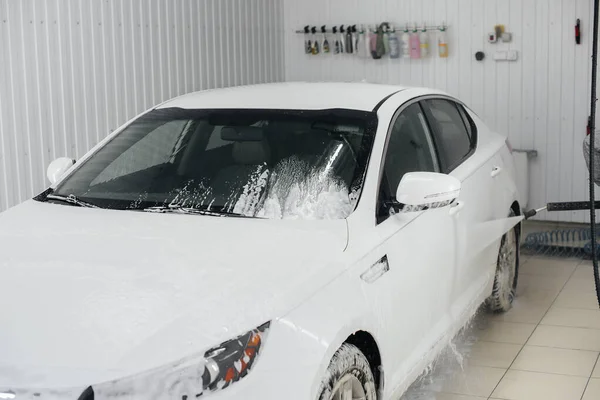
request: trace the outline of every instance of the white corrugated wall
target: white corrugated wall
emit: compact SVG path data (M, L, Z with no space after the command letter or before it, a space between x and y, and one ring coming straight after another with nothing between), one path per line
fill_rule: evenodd
M588 196L587 171L582 152L582 142L585 135L589 105L592 8L592 0L357 0L285 0L286 56L286 80L363 80L435 87L458 96L487 121L491 127L509 136L514 148L537 149L539 157L531 162L530 175L529 206L536 207L551 201L585 200ZM433 58L426 60L362 60L345 56L308 56L303 53L303 36L293 33L305 25L373 24L383 22L440 24L445 21L449 26L450 57L446 59ZM513 43L488 44L485 35L497 24L503 24L513 35ZM494 50L509 49L519 50L519 61L496 63L492 58ZM585 221L588 212L570 213L544 213L542 219L560 219L564 221ZM582 19L582 45L575 45L574 26L577 18ZM475 60L474 53L479 50L486 52L486 58L482 63Z
M45 170L50 161L59 156L80 157L97 142L123 123L149 107L175 96L196 90L252 83L280 81L284 79L283 34L283 4L276 0L0 0L0 211L31 197L46 186Z

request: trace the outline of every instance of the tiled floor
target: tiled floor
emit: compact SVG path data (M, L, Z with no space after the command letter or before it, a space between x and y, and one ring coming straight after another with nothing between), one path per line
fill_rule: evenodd
M591 263L583 261L536 258L529 258L522 263L517 297L513 309L506 314L494 316L486 315L477 317L467 336L457 339L457 346L445 358L453 359L455 363L447 362L435 371L415 390L407 395L406 399L454 400L600 400L600 313L595 295Z

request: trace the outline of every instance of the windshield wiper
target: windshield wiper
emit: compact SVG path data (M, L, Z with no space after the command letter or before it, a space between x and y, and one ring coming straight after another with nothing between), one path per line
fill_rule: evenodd
M160 206L148 207L141 210L145 212L166 213L196 214L197 215L222 216L229 216L247 218L252 218L249 216L223 210L217 211L213 211L206 209L195 208L191 207L187 207L176 205L171 205L169 206Z
M62 202L76 206L91 208L98 208L98 206L86 202L81 200L72 194L67 196L56 195L52 194L49 194L44 197L48 200L52 200Z

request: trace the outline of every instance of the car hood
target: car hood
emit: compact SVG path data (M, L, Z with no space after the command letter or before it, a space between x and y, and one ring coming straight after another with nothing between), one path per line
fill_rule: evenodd
M29 201L0 215L0 387L72 387L116 379L166 364L202 351L286 313L344 270L340 257L347 243L346 220L312 221L285 221L90 209Z

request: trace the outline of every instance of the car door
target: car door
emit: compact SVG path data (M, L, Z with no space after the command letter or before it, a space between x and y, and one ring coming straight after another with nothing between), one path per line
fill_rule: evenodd
M399 109L391 121L383 154L376 207L376 234L381 240L381 246L372 253L388 264L389 270L377 285L367 290L373 290L372 297L380 303L375 305L385 326L383 333L385 345L392 358L387 358L390 365L386 379L393 387L426 366L420 364L427 358L435 344L446 332L451 321L449 317L449 303L455 271L455 261L454 222L448 207L415 212L402 212L394 205L396 190L401 179L406 173L419 171L438 172L440 168L436 150L421 105L416 101Z
M458 201L459 212L455 213L457 245L457 270L452 297L452 314L454 318L468 317L486 296L495 269L496 251L489 243L485 244L480 239L486 222L493 220L494 189L493 180L495 168L493 154L484 142L478 147L477 127L465 111L462 105L449 98L431 98L422 101L426 116L433 132L440 155L442 171L458 178L462 183L461 191Z

